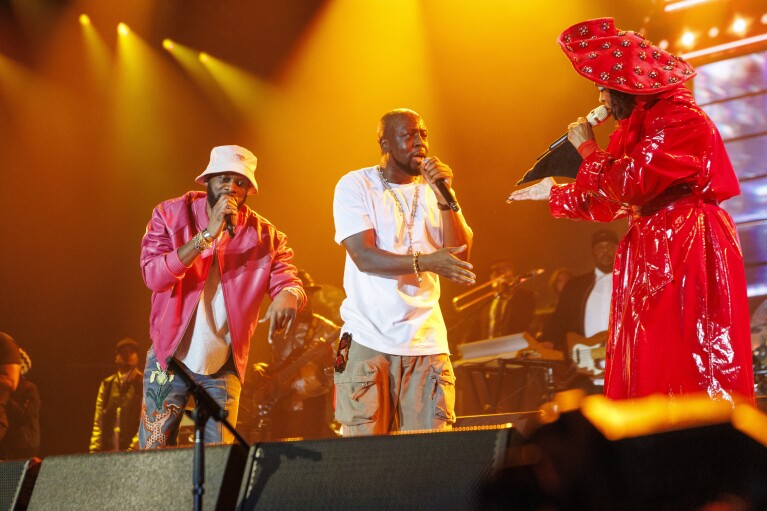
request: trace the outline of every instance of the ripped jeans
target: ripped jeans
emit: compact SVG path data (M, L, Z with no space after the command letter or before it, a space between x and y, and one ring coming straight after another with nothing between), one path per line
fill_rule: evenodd
M392 431L437 430L450 429L455 421L455 378L449 356L445 354L414 356L404 356L384 354L352 341L349 349L347 363L343 372L334 374L337 395L336 400L336 418L343 426L343 436L382 434Z

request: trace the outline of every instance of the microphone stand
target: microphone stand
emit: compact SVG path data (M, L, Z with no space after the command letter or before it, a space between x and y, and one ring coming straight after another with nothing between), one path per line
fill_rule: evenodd
M195 399L195 407L191 414L195 426L193 460L193 481L194 511L202 511L205 475L204 446L204 437L207 420L212 417L228 429L242 446L249 447L248 443L226 419L228 412L219 405L215 401L205 389L195 382L192 376L174 357L170 356L166 360L169 369L179 376L189 388Z

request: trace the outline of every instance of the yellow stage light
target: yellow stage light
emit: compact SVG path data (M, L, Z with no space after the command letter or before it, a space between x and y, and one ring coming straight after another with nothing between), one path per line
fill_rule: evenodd
M118 33L122 36L126 36L130 34L130 28L124 23L120 22L117 27L117 29Z
M90 25L91 21L88 15L86 14L81 14L79 17L79 21L81 25L86 26Z
M208 54L204 52L200 52L198 58L201 63L204 63L208 62L209 58L209 56Z
M163 40L162 45L166 50L171 51L174 49L174 42L171 40L167 38Z
M681 44L686 48L692 48L695 43L696 37L694 33L690 31L685 31L681 38Z
M736 17L732 25L732 30L735 34L740 35L744 35L748 28L748 24L746 20L740 17Z
M714 38L718 36L719 34L719 28L717 27L711 27L708 31L708 35L710 38Z

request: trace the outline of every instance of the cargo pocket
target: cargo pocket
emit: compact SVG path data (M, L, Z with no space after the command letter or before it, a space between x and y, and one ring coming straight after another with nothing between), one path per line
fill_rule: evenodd
M431 388L431 397L434 408L434 417L447 423L451 424L455 422L455 377L448 357L444 355L444 358L436 360L432 365L430 369L431 372L429 380Z
M378 377L378 368L366 362L349 363L343 373L334 373L334 380L337 392L336 413L336 419L342 424L350 426L358 426L376 421L379 407L379 390L376 384Z

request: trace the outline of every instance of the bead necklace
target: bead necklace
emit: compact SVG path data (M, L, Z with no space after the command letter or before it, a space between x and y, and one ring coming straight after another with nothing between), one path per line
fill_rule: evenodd
M377 168L379 175L386 189L390 192L393 197L407 229L408 235L408 254L413 255L413 236L412 231L414 226L420 188L416 186L410 210L410 221L408 222L404 207L399 198L384 175L379 164Z

